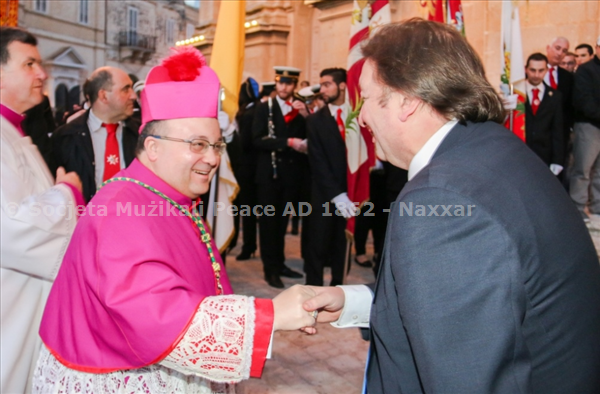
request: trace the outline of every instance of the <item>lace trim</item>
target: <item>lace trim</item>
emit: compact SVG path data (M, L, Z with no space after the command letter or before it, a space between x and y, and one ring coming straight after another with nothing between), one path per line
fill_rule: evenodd
M46 348L42 347L33 379L32 394L109 394L132 393L157 394L236 394L235 385L223 383L211 382L199 376L187 376L159 364L133 370L125 370L104 374L85 373L68 368L59 362Z
M220 383L238 382L249 378L252 359L255 313L254 298L236 295L214 296L205 298L200 305L185 335L175 348L160 364L181 373L195 375Z

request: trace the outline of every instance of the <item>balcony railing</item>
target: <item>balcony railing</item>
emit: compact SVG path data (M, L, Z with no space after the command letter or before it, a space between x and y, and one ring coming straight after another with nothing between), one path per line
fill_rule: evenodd
M155 52L156 48L156 37L151 36L143 34L141 34L136 31L125 30L120 32L118 38L119 43L119 47L127 47L133 49L145 51L150 52Z

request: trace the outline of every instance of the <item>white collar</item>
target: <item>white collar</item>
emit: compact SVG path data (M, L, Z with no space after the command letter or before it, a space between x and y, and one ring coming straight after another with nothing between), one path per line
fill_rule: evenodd
M342 119L346 119L347 115L347 105L344 103L340 105L328 104L328 107L332 116L332 117L336 118L338 109L342 109Z
M430 138L416 154L411 161L408 172L408 179L409 181L417 175L422 169L428 165L440 144L441 144L445 137L458 122L458 120L454 119L445 124L434 134Z
M281 109L285 106L289 108L291 108L291 106L287 104L287 102L282 99L277 95L276 98ZM288 99L291 101L292 99L293 98Z
M533 89L535 88L539 90L539 99L541 100L544 94L545 90L545 86L544 82L542 82L536 86L532 85L529 81L526 81L526 87L529 98L533 97Z
M92 109L90 109L89 112L88 121L88 125L90 132L96 132L102 128L103 121L95 115ZM121 122L116 122L120 125L121 125Z

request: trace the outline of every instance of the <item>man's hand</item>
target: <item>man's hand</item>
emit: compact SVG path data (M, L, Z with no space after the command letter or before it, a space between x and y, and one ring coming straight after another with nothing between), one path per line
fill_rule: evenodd
M67 173L63 167L58 167L56 174L56 184L65 183L69 184L77 189L82 194L82 184L80 179L77 173L72 171L72 172Z
M301 153L306 153L308 148L306 139L303 140L299 138L288 138L288 146L297 151Z
M290 288L282 292L273 299L274 315L273 327L275 331L282 330L295 330L307 327L311 327L315 325L316 321L312 314L303 308L303 303L308 300L318 295L311 287L305 286L295 285Z
M348 219L354 216L356 216L357 212L357 208L355 204L351 201L346 193L342 193L333 198L332 201L335 205L336 209L344 218Z
M293 108L298 110L301 115L306 118L309 114L309 113L306 106L303 102L299 100L296 100L292 102L292 106Z
M303 303L303 308L308 312L318 311L317 322L322 323L330 323L338 320L345 303L345 293L340 287L328 287L302 286L308 290L314 292L316 295ZM303 331L309 334L315 334L317 329L313 326L307 326L302 328Z

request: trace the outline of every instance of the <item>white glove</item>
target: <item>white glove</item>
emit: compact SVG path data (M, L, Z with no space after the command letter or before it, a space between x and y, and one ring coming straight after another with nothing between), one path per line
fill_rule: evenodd
M221 131L224 131L229 127L230 123L229 115L225 112L223 111L219 111L218 114L218 120L219 126Z
M513 94L511 95L503 96L502 99L503 106L505 110L514 110L517 108L518 100L518 94Z
M334 197L331 201L335 204L336 210L336 216L340 214L346 219L356 216L357 212L357 208L355 204L350 200L346 192L344 192Z
M297 151L301 153L306 153L307 151L307 141L305 138L304 140L297 138L288 138L288 146Z
M234 136L237 129L237 122L234 120L227 128L227 129L222 132L222 136L224 140L224 142L228 144L232 141Z
M563 170L563 166L556 164L551 164L550 167L549 166L551 172L556 176L558 176L561 172Z

